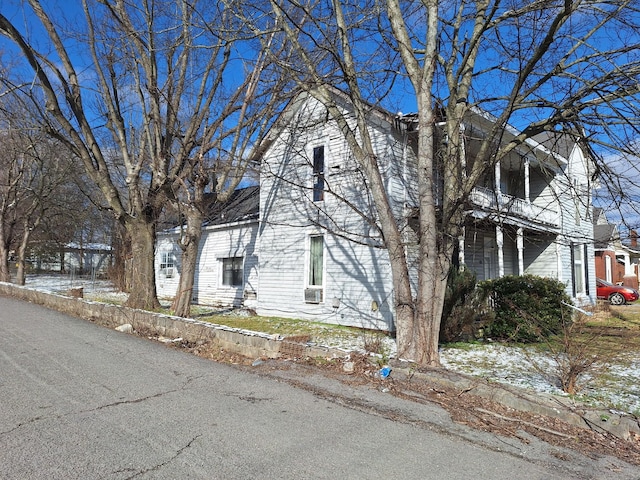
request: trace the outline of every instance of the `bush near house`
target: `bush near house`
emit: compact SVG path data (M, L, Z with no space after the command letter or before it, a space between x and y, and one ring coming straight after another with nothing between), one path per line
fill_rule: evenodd
M563 321L570 321L572 313L571 309L562 303L571 304L571 300L566 291L566 286L558 280L530 275L510 276L479 282L478 287L485 298L489 298L493 306L495 317L491 323L486 327L486 335L496 339L525 343L538 342L563 331Z
M494 320L494 313L489 307L486 299L476 287L477 280L475 274L472 270L465 268L452 267L449 273L440 329L440 342L447 343L461 341L471 341L481 336L481 329Z

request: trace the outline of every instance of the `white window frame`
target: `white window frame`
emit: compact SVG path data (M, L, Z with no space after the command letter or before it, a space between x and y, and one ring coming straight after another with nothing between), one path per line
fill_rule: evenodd
M160 273L164 275L168 278L172 278L174 276L175 264L175 257L172 249L166 249L161 251L160 260Z
M308 242L306 268L306 286L309 288L324 288L325 280L326 254L325 256L326 245L325 236L321 234L310 234L308 237ZM312 257L312 243L314 238L322 238L322 253L321 251L322 258L321 283L311 283L312 265L311 267Z
M160 265L160 270L164 270L168 268L174 268L175 266L175 261L173 253L173 251L169 249L168 249L161 252Z
M582 296L586 295L586 280L584 246L584 244L572 244L573 252L573 263L572 267L574 270L573 276L575 284L574 287L576 296Z
M307 236L306 243L305 268L304 297L305 303L316 303L314 304L324 303L326 278L326 239L325 235L318 233L311 233ZM321 283L312 283L312 263L313 259L312 252L313 238L318 238L322 239L322 249L321 253L322 257L321 276Z

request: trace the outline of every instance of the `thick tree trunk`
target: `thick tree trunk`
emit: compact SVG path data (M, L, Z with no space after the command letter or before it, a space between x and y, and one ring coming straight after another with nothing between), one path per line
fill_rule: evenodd
M11 282L10 270L9 265L9 259L8 250L1 245L0 246L0 282L4 282L8 283Z
M195 279L195 272L197 257L197 247L190 244L182 253L182 259L180 277L178 289L171 308L173 315L181 317L189 317Z
M26 252L30 236L30 229L25 227L25 230L22 238L21 243L17 251L17 268L16 279L15 283L18 285L25 285L26 281L26 264L25 262Z
M445 236L437 216L436 180L434 176L435 121L430 95L422 95L418 97L419 113L417 172L418 185L419 217L418 239L419 243L418 272L418 282L413 311L413 321L410 336L402 346L399 342L399 351L402 356L421 365L440 366L438 349L439 333L449 265L446 253Z
M172 307L173 315L184 317L190 316L190 309L193 293L198 257L198 249L202 233L203 215L201 209L191 205L187 214L187 225L179 244L182 250L181 270L178 289Z
M2 224L0 227L0 282L11 282L10 270L9 261L9 249L5 241L5 237Z
M125 226L131 242L131 260L130 264L132 280L130 293L125 305L129 307L147 310L156 310L161 307L157 297L154 266L155 262L155 245L156 235L154 223L135 219L129 219Z
M15 283L18 285L24 286L26 282L26 276L25 269L26 271L25 265L25 261L24 256L19 256L17 260L17 268L16 279Z
M419 276L415 302L411 307L407 305L396 308L396 323L400 326L411 326L411 328L398 328L397 335L398 355L400 359L409 360L420 365L439 366L439 335L441 319L446 290L448 273L450 263L448 255L436 255L436 261L431 261L430 257L424 257L420 267L422 272Z

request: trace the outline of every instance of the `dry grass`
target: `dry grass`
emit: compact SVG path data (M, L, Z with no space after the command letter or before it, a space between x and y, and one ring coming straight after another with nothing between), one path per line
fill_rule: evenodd
M640 304L634 304L614 307L607 304L598 304L594 310L593 316L588 319L586 323L586 331L592 334L597 334L597 338L594 342L594 348L601 350L617 350L622 347L627 353L632 352L640 352Z
M593 316L579 315L572 324L566 326L563 332L550 341L545 348L556 365L558 378L564 391L571 395L580 394L583 387L590 387L591 395L597 392L597 386L609 391L615 385L620 394L620 398L631 397L637 392L635 381L629 382L629 378L620 372L634 363L640 352L640 305L630 305L618 307L612 307L607 304L598 304L593 310ZM623 403L612 407L626 409ZM587 378L586 383L582 377Z

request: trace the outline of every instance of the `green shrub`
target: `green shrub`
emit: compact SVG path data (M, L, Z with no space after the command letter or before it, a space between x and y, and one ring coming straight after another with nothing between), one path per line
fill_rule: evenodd
M493 319L493 312L488 309L486 301L476 290L476 276L474 272L465 268L460 269L452 267L449 274L440 328L440 341L446 343L457 341L470 341L478 337L478 330L486 324L488 318Z
M521 276L507 276L497 279L480 282L478 286L486 297L490 297L494 307L495 319L487 326L486 335L498 339L525 343L542 341L552 335L562 332L563 326L563 318L567 319L571 317L571 310L564 303L570 304L571 300L567 294L563 283L557 280L530 275Z

